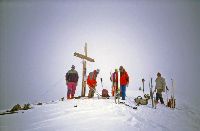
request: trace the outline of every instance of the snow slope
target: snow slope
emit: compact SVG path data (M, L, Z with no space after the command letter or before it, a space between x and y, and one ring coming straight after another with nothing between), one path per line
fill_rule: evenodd
M82 131L93 130L103 131L107 130L120 131L132 130L137 131L137 130L144 131L169 131L198 131L200 128L200 114L198 110L193 110L189 107L183 104L177 107L178 109L173 110L168 108L163 105L159 104L157 105L157 109L152 109L151 107L150 100L148 105L144 106L139 106L137 110L135 110L123 104L115 104L113 98L107 99L99 99L96 97L92 99L82 99L70 100L51 102L41 105L32 105L33 109L25 111L21 111L16 114L0 116L0 130L3 131L42 131L62 131L71 130L75 131L84 130ZM133 97L128 97L130 98L125 101L134 107Z

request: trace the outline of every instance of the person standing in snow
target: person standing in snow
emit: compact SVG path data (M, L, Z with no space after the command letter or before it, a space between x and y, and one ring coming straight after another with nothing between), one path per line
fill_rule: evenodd
M113 97L118 90L118 69L115 69L115 72L113 73L112 74L110 78L110 79L112 83L112 95Z
M156 101L157 103L159 99L161 103L161 104L165 104L164 103L162 95L162 92L165 92L165 88L166 84L165 80L162 76L161 78L161 73L158 72L157 75L157 77L155 81L156 82L155 91L155 93L157 89L156 97Z
M66 74L65 79L66 77L66 80L67 90L68 88L67 93L67 99L73 99L74 97L74 96L76 89L77 83L79 78L78 73L75 69L75 67L76 66L72 65L71 70L69 70Z
M97 84L96 77L97 79L97 75L98 75L100 70L98 68L97 70L93 70L95 71L89 73L87 80L87 83L89 87L89 90L88 97L91 98L93 97L96 90L95 88Z
M124 66L120 66L119 70L120 72L120 89L122 93L122 100L125 100L126 92L126 87L128 87L129 82L129 78L128 74L124 68L122 67Z

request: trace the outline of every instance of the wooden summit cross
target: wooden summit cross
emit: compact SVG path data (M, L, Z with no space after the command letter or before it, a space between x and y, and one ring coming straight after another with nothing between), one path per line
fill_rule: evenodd
M87 43L85 43L85 45L84 49L85 55L79 54L81 53L76 53L75 51L74 56L81 58L83 61L83 68L82 83L82 87L81 96L84 97L85 96L86 88L86 60L91 62L95 62L94 59L91 58L87 56Z

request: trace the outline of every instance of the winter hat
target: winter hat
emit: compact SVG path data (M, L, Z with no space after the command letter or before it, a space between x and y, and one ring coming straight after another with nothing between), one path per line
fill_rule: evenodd
M75 69L75 66L73 64L71 68Z

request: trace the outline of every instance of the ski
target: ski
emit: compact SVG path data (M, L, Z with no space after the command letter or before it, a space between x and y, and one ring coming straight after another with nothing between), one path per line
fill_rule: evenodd
M169 99L168 98L168 90L169 90L167 86L166 87L166 97L167 95L166 107L168 107L168 103Z
M120 103L119 98L120 100L120 95L119 91L116 91L114 97L116 105L117 104L119 104Z
M81 96L78 96L74 97L74 99L78 99L83 98ZM64 100L62 97L62 102Z
M120 103L120 71L118 71L118 81L117 85L118 89L116 90L115 91L114 100L115 98L115 103L118 104Z
M153 93L152 89L153 91L152 79L151 77L151 80L149 84L150 91L150 95L152 102L152 108L154 108L154 102Z
M137 107L136 106L132 106L124 102L120 102L120 104L124 104L124 105L129 107L133 109L137 109Z

